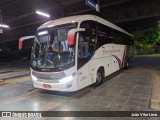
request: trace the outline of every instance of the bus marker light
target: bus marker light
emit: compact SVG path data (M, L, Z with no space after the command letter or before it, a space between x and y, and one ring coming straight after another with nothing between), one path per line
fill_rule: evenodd
M75 23L77 21L72 21L72 23Z

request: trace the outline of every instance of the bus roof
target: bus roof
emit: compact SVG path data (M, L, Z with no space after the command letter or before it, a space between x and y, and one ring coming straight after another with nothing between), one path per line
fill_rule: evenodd
M130 35L128 36L132 36L132 35L123 29L104 19L94 15L74 15L76 16L65 17L58 19L53 20L45 23L38 28L38 29L47 28L59 25L64 24L75 22L80 22L88 20L91 20L96 21L109 27L119 31L123 33Z

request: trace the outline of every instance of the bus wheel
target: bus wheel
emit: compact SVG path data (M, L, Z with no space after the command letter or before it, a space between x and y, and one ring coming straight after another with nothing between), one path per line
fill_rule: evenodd
M128 59L125 64L125 69L128 69L130 65L130 63L129 59Z
M94 84L95 88L96 87L102 84L102 83L104 76L104 71L101 67L100 69L98 69L96 76L96 82Z

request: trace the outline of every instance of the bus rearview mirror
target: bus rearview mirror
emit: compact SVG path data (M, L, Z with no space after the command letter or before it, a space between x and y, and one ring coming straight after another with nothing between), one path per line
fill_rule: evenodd
M69 47L74 46L75 42L74 43L75 39L74 41L75 34L68 34L68 39L67 37L68 41L68 46L71 46Z
M23 49L23 41L26 40L35 38L35 36L23 36L25 37L21 37L19 40L18 44L18 48L19 50Z
M22 48L22 39L19 39L18 49L21 50Z
M71 47L75 45L75 35L76 33L81 31L85 31L85 28L80 28L76 29L72 29L68 32L67 41L69 47Z

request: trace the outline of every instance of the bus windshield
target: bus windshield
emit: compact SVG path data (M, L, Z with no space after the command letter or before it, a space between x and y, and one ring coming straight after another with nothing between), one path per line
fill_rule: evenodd
M67 24L65 25L53 26L55 27L51 28L40 30L38 31L36 36L34 42L31 55L31 67L34 69L41 71L59 71L67 69L75 65L75 48L73 47L69 47L67 43L67 37L68 31L74 28L76 28L76 24Z

